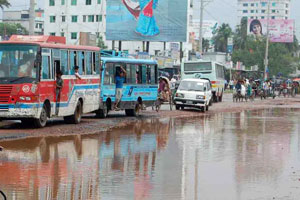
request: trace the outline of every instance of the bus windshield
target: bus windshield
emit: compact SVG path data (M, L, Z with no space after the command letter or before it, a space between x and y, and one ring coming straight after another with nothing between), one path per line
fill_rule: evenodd
M34 62L36 58L38 46L34 45L12 44L0 44L0 79L7 78L11 80L11 81L18 80L24 78L33 78L35 79L37 75L37 70L34 65Z
M184 66L184 71L189 72L193 72L197 71L195 72L204 71L210 71L212 70L212 66L211 62L199 62L197 63L185 63Z
M199 82L191 81L182 81L180 84L178 89L180 90L189 91L204 91L204 84Z

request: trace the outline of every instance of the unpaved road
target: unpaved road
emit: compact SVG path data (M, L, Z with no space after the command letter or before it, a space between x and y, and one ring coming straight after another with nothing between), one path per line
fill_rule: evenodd
M130 123L134 123L135 121L150 118L163 118L170 117L183 118L196 117L206 115L211 115L222 112L240 112L244 110L250 110L272 108L300 108L300 97L292 98L281 98L271 99L271 98L264 100L257 99L253 102L244 102L232 103L232 94L225 94L224 102L212 104L208 112L204 113L194 109L180 110L176 110L170 111L168 106L166 104L160 112L153 111L151 108L141 112L141 116L136 118L130 117L126 117L124 111L109 113L109 117L105 119L96 119L93 114L84 116L84 117L81 123L77 125L65 124L62 118L54 119L48 121L47 127L40 129L34 129L29 125L25 127L18 121L4 121L0 122L0 140L7 140L27 137L46 136L76 135L79 134L91 134L109 130L109 129L119 127L124 127Z

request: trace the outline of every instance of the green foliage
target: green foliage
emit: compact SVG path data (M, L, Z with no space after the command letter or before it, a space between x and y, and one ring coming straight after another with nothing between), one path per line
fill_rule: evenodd
M99 40L97 42L97 46L101 48L99 49L107 49L107 47L104 42L103 39L102 35L101 37L100 35L97 40Z
M5 7L9 7L10 6L10 2L9 4L8 0L0 0L0 8L3 9Z
M209 40L203 38L202 43L202 50L203 52L207 52L210 46L210 44Z
M220 52L226 52L227 50L227 42L228 38L232 36L233 33L231 28L229 24L227 24L223 23L217 30L217 32L215 36L213 38L215 47L215 51Z
M14 34L18 34L27 35L28 33L28 31L20 24L4 23L0 23L0 35L4 36L5 35L10 36Z

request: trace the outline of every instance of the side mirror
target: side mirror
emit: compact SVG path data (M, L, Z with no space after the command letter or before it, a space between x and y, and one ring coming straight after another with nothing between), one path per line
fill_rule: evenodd
M208 88L204 87L204 91L207 91L207 89Z

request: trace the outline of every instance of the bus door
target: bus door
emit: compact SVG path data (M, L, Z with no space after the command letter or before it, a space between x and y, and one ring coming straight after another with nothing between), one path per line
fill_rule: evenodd
M42 104L46 99L50 100L50 102L55 102L55 80L53 67L53 61L51 58L51 50L49 49L42 49L42 58L40 84L40 99Z

